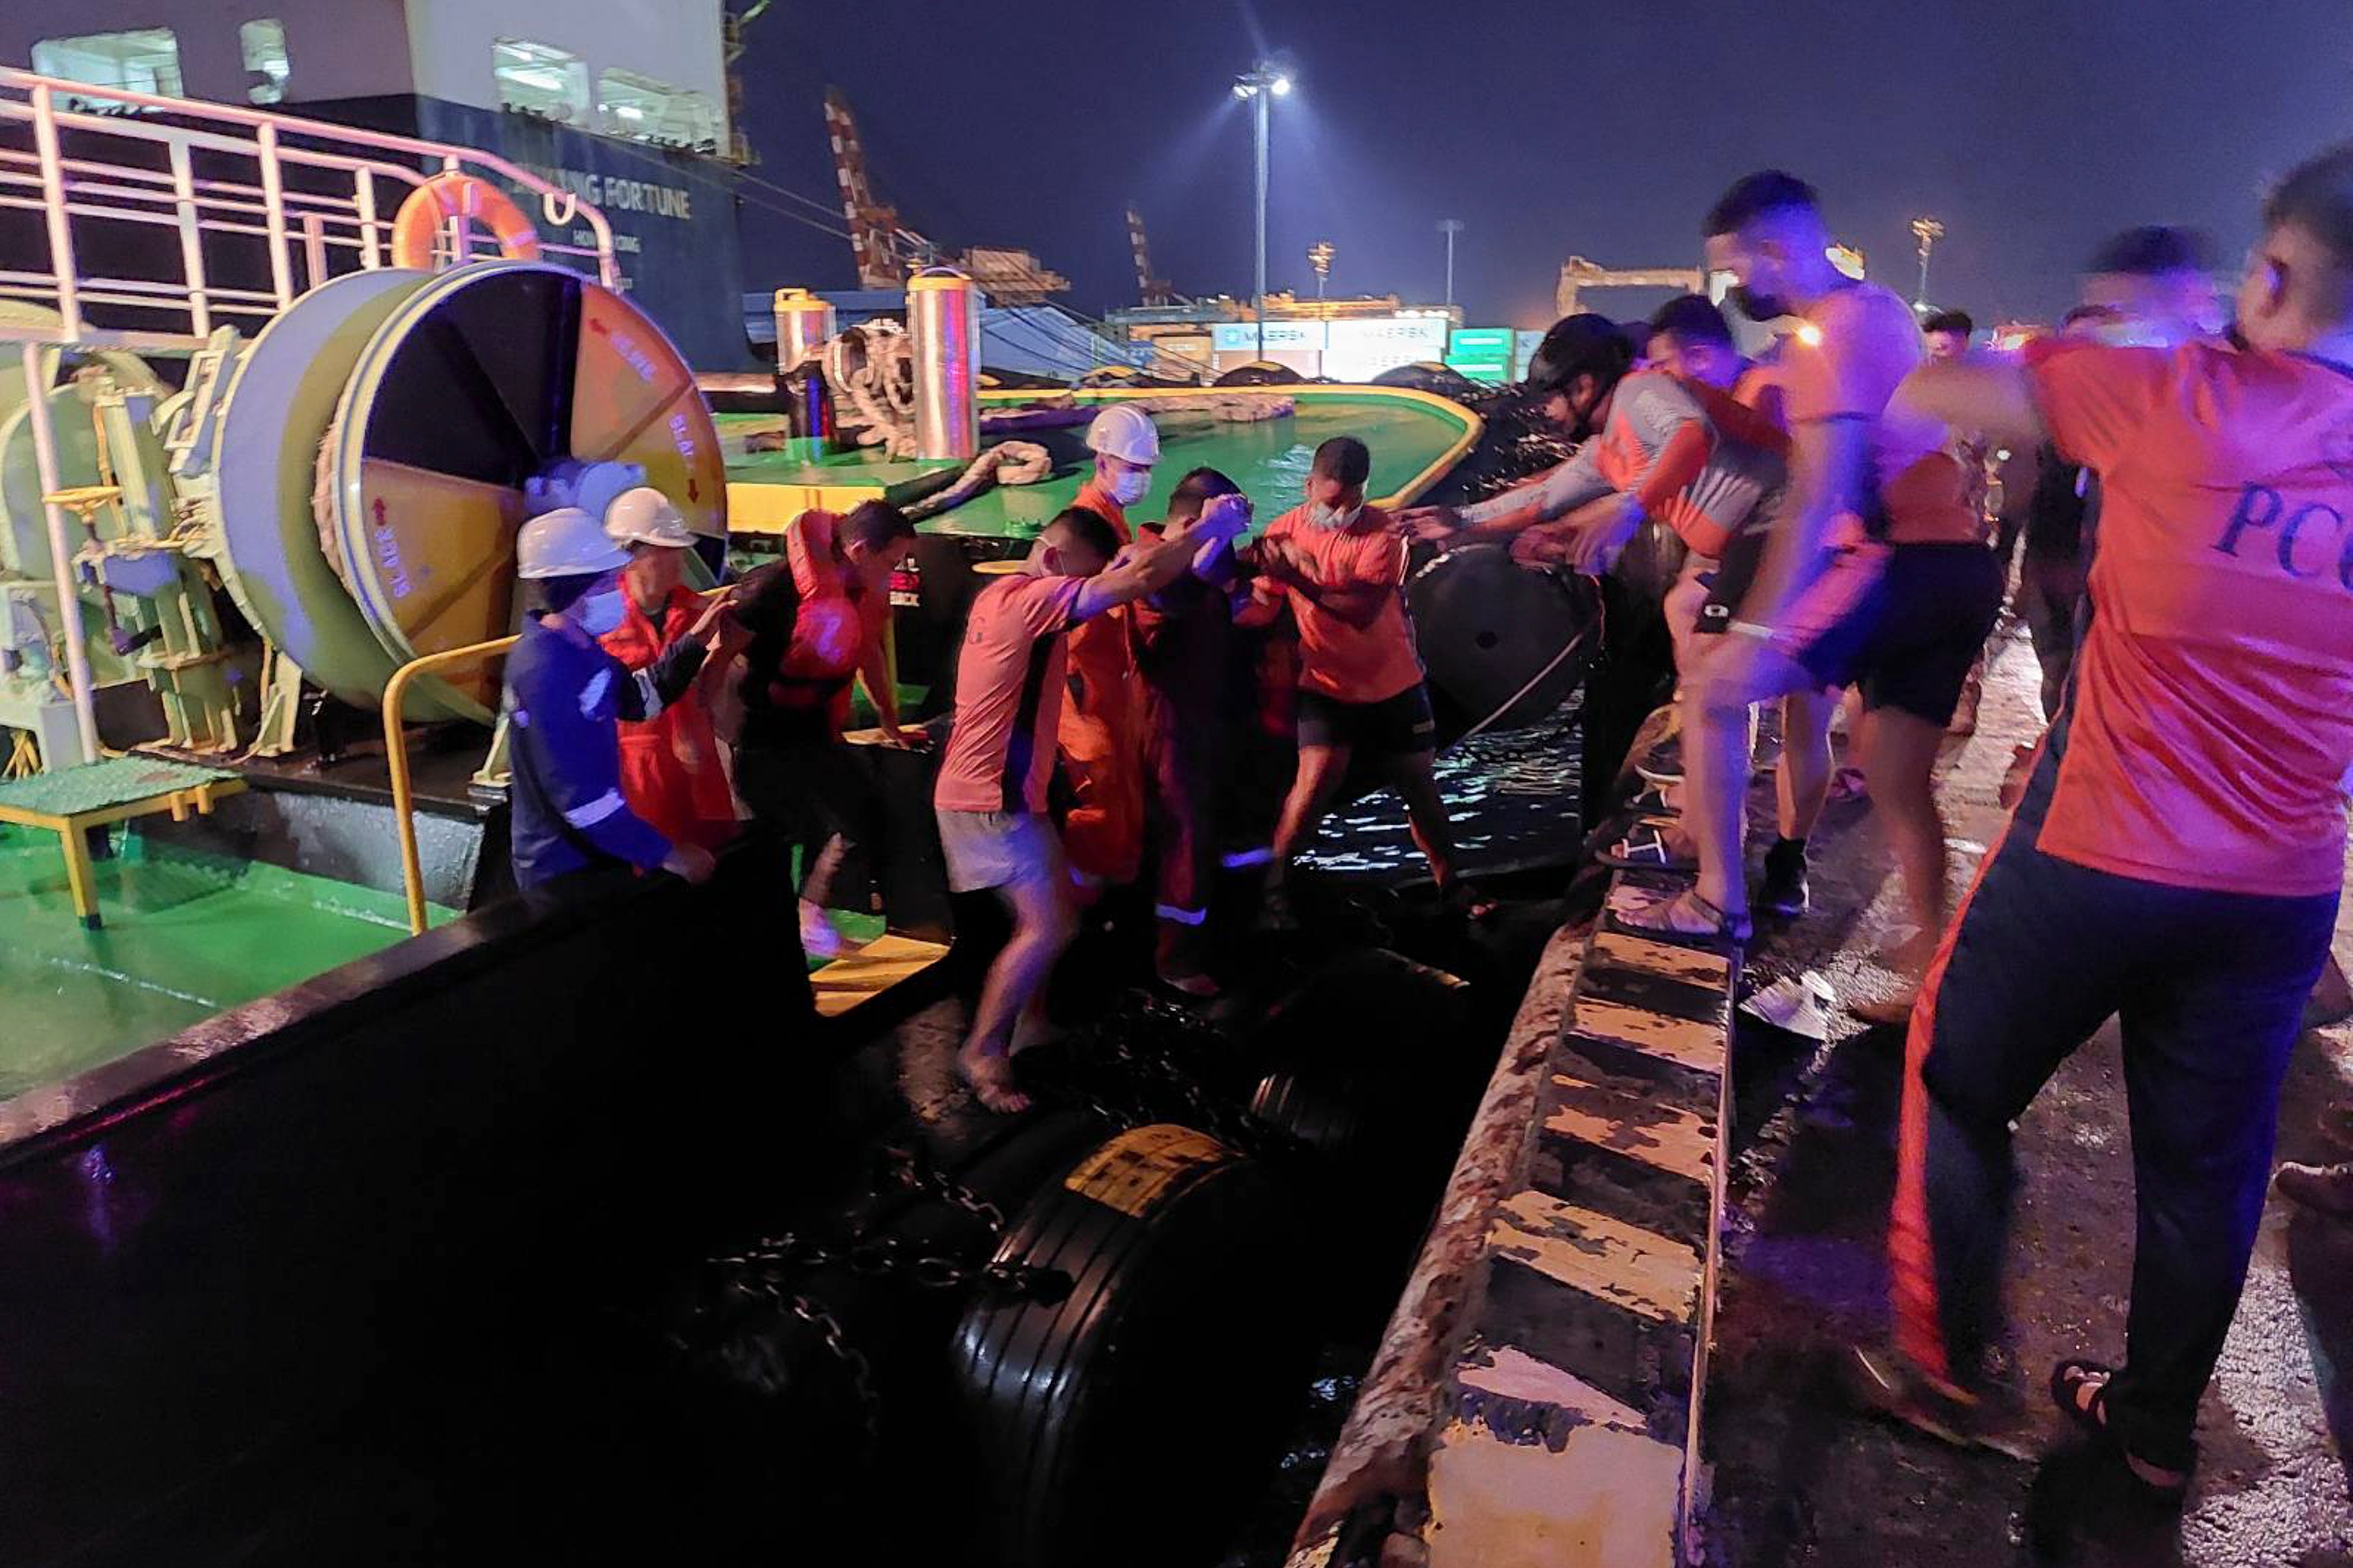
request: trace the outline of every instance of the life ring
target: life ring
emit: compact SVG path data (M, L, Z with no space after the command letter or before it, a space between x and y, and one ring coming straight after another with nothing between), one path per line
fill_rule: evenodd
M393 220L389 248L394 267L427 270L435 268L435 250L448 219L459 216L490 228L506 259L536 260L541 255L541 241L535 226L506 194L478 176L447 170L429 178L404 200Z

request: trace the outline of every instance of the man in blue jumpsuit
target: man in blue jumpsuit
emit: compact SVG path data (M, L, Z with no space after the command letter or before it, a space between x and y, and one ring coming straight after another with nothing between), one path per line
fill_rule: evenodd
M510 723L512 859L518 886L529 889L575 871L614 863L670 871L693 883L709 878L715 863L708 850L670 841L629 809L621 790L617 723L649 720L684 691L703 663L728 605L725 595L713 599L696 624L649 668L633 672L603 650L596 640L620 625L626 611L620 572L629 556L586 510L565 507L527 522L518 536L518 574L535 587L542 611L528 617L506 667L505 705Z

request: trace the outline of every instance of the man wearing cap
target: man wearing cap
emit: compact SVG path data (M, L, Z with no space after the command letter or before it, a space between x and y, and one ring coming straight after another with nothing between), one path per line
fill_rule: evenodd
M1058 748L1072 799L1061 827L1065 849L1074 878L1084 890L1132 881L1140 871L1145 828L1145 725L1128 610L1118 605L1072 628L1068 636L1068 694L1058 729ZM1160 453L1156 427L1148 414L1130 405L1114 402L1096 416L1086 435L1094 469L1072 503L1106 519L1123 550L1136 539L1124 510L1144 499Z
M1607 814L1619 772L1645 717L1670 696L1673 679L1672 647L1660 601L1630 587L1608 570L1610 560L1694 470L1669 458L1669 445L1681 435L1704 450L1706 426L1687 393L1667 374L1646 375L1627 397L1634 350L1621 329L1604 317L1588 313L1565 318L1547 331L1532 363L1525 391L1551 426L1577 448L1569 458L1535 479L1472 506L1419 508L1399 514L1413 535L1449 550L1477 542L1515 543L1524 535L1616 493L1624 503L1597 523L1608 527L1609 547L1567 563L1596 575L1600 585L1602 658L1588 680L1580 713L1582 816L1588 828ZM1657 495L1645 481L1672 471L1683 474Z
M709 707L715 678L723 678L725 660L711 659L676 700L644 722L623 722L618 732L623 794L633 812L667 838L714 850L733 837L738 827L734 805ZM702 597L683 583L683 564L694 540L680 511L658 489L639 486L616 498L606 510L605 531L630 557L623 572L624 610L622 624L598 640L605 650L632 672L649 668L702 617Z
M519 887L530 889L573 872L614 863L669 870L691 881L704 880L714 868L711 851L691 842L670 840L631 809L622 789L618 724L651 720L686 690L700 671L727 607L727 595L713 597L681 636L646 668L632 672L596 644L625 623L629 606L622 575L631 558L596 518L576 508L561 508L527 522L517 539L518 574L539 598L539 612L527 617L505 670L505 708L510 725L512 862Z

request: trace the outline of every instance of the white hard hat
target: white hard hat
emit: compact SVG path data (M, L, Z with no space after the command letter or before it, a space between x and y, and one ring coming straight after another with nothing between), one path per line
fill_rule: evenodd
M1098 413L1088 427L1085 442L1089 449L1142 466L1154 465L1160 457L1160 445L1156 426L1151 417L1140 408L1125 404L1113 404Z
M519 577L526 580L598 575L628 565L628 552L607 535L603 525L586 511L577 508L559 508L526 521L518 534L516 554Z
M648 485L628 489L613 500L605 511L604 530L616 542L640 543L669 548L688 548L695 540L678 508L660 490Z

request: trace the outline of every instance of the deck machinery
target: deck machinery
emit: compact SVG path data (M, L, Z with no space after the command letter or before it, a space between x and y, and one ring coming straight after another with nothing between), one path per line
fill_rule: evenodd
M404 663L503 637L517 627L512 539L528 515L651 482L676 497L716 565L725 537L725 488L715 429L688 367L659 330L621 294L602 216L525 172L469 150L219 106L73 86L77 100L120 100L114 115L63 108L64 84L0 68L0 240L37 263L0 280L0 723L23 734L47 766L97 756L100 704L123 715L107 741L158 740L196 756L290 750L302 684L368 709ZM405 718L491 720L495 672L476 666L411 684ZM400 244L401 215L425 200L448 209L429 255ZM596 237L586 247L484 220L522 212L506 190L539 205L550 229ZM152 691L144 720L122 693ZM184 361L175 388L155 367Z

